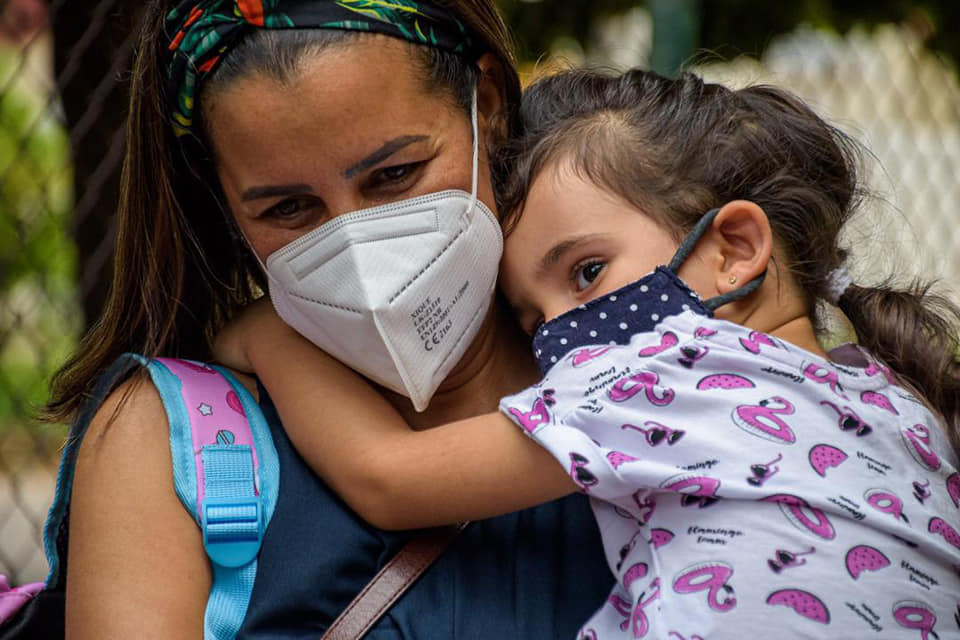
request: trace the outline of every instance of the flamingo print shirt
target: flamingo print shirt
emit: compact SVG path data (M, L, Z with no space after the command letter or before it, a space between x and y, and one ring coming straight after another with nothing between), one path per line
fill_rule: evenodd
M833 363L767 335L690 311L665 318L654 331L634 334L627 344L592 345L585 325L582 341L567 339L570 347L538 384L501 401L501 410L559 461L591 501L616 583L605 603L581 629L580 639L629 638L710 639L758 637L797 638L895 638L933 640L960 637L960 478L955 457L936 419L920 401L895 383L888 370L858 350L855 365Z

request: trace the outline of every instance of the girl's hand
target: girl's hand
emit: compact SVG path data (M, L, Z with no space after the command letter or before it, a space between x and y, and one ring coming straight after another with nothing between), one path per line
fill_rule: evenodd
M256 347L257 341L269 332L292 331L277 315L269 299L265 296L251 304L225 326L216 337L213 347L213 354L215 359L226 366L241 372L253 372L255 368L251 354L251 350Z

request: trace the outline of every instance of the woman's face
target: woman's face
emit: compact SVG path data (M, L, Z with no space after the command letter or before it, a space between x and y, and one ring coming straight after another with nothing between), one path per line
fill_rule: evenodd
M369 36L334 45L304 60L298 73L286 82L256 74L234 82L210 97L205 113L217 161L217 173L235 220L261 260L300 236L334 218L356 210L447 189L471 190L472 132L469 118L450 96L439 90L428 90L421 70L406 43L389 37ZM478 197L491 209L495 208L484 146L485 133L493 99L481 95ZM489 94L481 80L481 94Z

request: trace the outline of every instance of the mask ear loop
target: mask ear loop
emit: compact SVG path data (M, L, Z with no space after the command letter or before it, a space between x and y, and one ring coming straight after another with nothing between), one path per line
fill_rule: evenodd
M759 288L765 279L766 275L766 269L761 274L738 289L714 297L704 301L704 305L713 312L718 308L729 303L743 298L751 294Z
M674 255L668 266L668 267L675 275L681 266L690 255L699 241L713 222L720 210L719 208L714 208L705 213L683 240Z
M690 255L699 241L713 222L720 210L719 208L715 208L705 213L683 240L677 250L668 267L676 275L680 267ZM761 274L738 289L725 293L703 301L704 306L713 311L722 306L750 295L760 287L766 276L766 270Z
M478 177L479 161L479 138L478 123L477 86L475 85L472 92L471 113L471 120L473 141L472 154L472 171L471 198L469 207L466 212L471 212L476 208L477 200Z

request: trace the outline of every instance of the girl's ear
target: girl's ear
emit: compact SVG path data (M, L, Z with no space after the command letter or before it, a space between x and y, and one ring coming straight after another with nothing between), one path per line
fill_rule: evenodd
M481 132L485 135L487 140L496 139L504 135L506 131L490 131L490 127L502 127L504 123L501 118L496 117L500 112L506 101L506 86L504 72L500 61L493 53L486 53L479 58L476 63L480 73L476 90L477 94L478 123Z
M718 251L714 281L717 291L722 294L738 289L763 273L767 268L771 257L773 246L772 232L768 218L762 208L754 202L745 200L734 200L723 206L713 221L710 231Z

